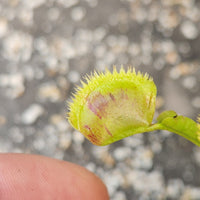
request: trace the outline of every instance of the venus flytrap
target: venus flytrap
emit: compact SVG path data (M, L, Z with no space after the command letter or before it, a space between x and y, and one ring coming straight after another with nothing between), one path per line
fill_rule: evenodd
M182 136L199 146L200 146L200 118L198 118L196 122L189 118L177 115L175 111L165 111L158 116L157 123L152 124L155 108L156 95L157 89L152 79L147 74L143 75L140 72L136 73L135 70L130 68L127 72L122 68L119 73L114 67L112 74L108 69L105 73L100 73L94 72L94 74L86 77L86 83L82 82L82 87L78 87L73 99L69 106L68 119L72 126L78 130L95 145L106 145L135 134L157 130L166 130L173 132Z

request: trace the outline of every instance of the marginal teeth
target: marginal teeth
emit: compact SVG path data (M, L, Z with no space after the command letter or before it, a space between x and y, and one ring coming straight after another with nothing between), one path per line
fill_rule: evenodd
M151 124L155 109L156 87L153 81L148 74L136 73L134 68L129 67L127 71L122 67L118 73L115 66L112 73L106 69L105 73L95 71L93 74L85 76L85 82L81 81L82 87L77 87L74 96L73 101L70 105L69 120L72 125L86 136L89 140L98 145L105 145L113 142L133 134L137 133L138 128L144 128ZM134 129L133 131L129 129Z

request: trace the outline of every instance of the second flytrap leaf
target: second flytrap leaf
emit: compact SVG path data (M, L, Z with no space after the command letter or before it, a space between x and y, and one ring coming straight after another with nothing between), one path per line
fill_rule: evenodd
M174 132L186 138L196 144L200 146L200 137L199 139L200 131L199 124L188 118L182 116L178 116L174 111L166 111L160 114L158 118L158 123L152 124L155 108L156 94L157 90L152 78L150 78L147 74L143 75L140 72L136 73L134 68L125 71L122 67L119 72L114 68L112 73L108 70L104 73L96 73L86 78L86 83L82 82L83 86L78 88L70 105L69 120L73 127L80 131L80 132L94 144L99 145L106 145L121 139L135 134L161 129L169 130L169 131Z

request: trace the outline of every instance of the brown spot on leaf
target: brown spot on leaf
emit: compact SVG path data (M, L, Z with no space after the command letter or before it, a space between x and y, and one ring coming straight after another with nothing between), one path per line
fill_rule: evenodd
M107 133L111 136L112 136L112 134L106 126L105 125L105 129Z
M96 135L94 134L90 127L91 126L86 125L84 126L88 131L89 129L90 134L87 135L88 138L93 144L100 145L100 142Z
M108 101L102 94L98 93L96 95L91 97L87 99L88 103L88 107L93 113L99 117L99 119L102 119L102 117L105 117L106 109L106 107L108 103Z
M148 109L149 109L152 103L153 94L151 93L148 103Z
M113 94L109 93L109 95L113 102L114 100L115 102L115 98Z

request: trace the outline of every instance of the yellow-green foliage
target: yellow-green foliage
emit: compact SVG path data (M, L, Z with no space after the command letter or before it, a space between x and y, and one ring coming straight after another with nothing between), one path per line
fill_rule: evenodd
M126 72L123 68L118 72L114 66L113 72L106 70L106 73L99 73L95 72L90 76L85 77L86 83L82 81L82 87L78 87L72 101L69 105L69 109L68 118L73 127L80 131L87 138L94 144L99 145L106 145L126 137L139 133L162 129L168 130L176 133L186 138L196 144L200 146L200 125L192 120L183 116L179 116L173 111L166 111L160 114L158 118L158 123L152 125L153 116L155 111L156 87L152 79L147 74L143 75L140 72L136 73L134 68L129 68Z

